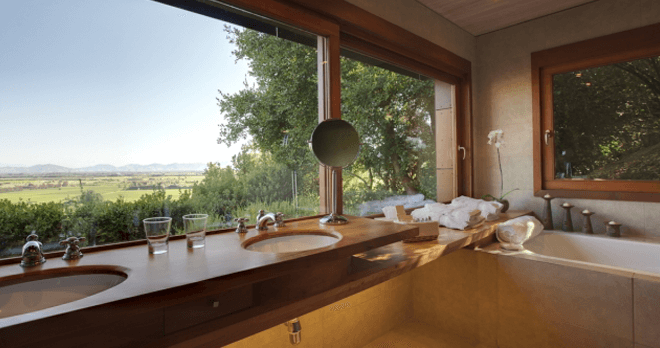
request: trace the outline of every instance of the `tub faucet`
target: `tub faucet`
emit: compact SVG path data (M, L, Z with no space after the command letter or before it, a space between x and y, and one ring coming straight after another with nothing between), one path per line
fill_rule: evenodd
M267 224L269 220L275 222L274 227L284 227L285 225L283 220L284 214L280 212L276 213L268 213L261 215L257 221L256 227L258 231L264 231L268 229Z
M27 242L22 249L22 258L20 266L25 267L31 267L40 265L46 262L42 249L42 243L38 241L38 235L33 230L30 235L26 238Z

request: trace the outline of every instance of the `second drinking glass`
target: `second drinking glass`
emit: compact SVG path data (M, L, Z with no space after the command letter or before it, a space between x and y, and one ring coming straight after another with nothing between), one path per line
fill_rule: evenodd
M205 246L205 241L206 227L208 215L206 214L190 214L183 216L184 232L186 233L187 247L190 248L200 248Z

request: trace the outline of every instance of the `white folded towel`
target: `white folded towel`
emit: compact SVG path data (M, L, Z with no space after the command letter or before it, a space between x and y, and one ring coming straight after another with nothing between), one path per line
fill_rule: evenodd
M427 204L422 208L414 210L411 214L414 219L425 219L430 217L432 221L436 221L441 225L449 228L461 230L474 226L482 222L484 218L479 218L480 215L474 216L474 211L471 207L455 206L447 205L440 203L436 203L432 204Z
M450 207L459 208L467 208L471 210L480 210L482 215L486 220L491 221L498 219L503 205L496 201L487 201L480 199L476 199L465 196L461 196L452 200Z
M468 221L451 215L444 215L439 218L439 224L452 229L464 230L469 225Z
M382 210L385 216L385 218L392 220L396 220L397 218L397 211L395 206L387 206L383 208L382 209Z
M497 238L505 249L512 249L517 250L521 249L523 243L529 239L534 237L543 231L543 227L542 223L532 216L520 216L522 217L515 218L498 225L496 233Z

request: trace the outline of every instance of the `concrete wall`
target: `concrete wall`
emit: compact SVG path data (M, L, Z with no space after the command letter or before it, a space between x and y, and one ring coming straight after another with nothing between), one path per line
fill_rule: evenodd
M506 143L502 150L504 178L504 192L517 187L522 190L509 195L512 209L532 209L538 214L542 213L543 199L533 197L532 107L531 80L531 53L537 51L660 22L660 0L602 0L477 37L476 68L478 72L475 81L473 108L474 112L475 166L475 191L478 196L488 193L500 194L500 179L495 148L486 144L489 130L503 129ZM624 235L652 237L660 237L660 203L651 203L566 199L555 199L553 203L555 226L559 226L561 215L559 205L567 200L575 205L573 217L575 228L581 228L582 218L578 212L586 208L597 213L592 218L595 232L604 233L604 221L615 220L624 224L622 231Z

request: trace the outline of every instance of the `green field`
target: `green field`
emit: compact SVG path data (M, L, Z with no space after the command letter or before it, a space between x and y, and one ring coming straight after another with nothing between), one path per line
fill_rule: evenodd
M150 188L135 190L127 190L134 183L156 186L160 184L164 187L171 185L177 185L183 187L189 187L203 179L203 174L171 175L156 175L143 174L132 176L91 176L75 177L71 176L53 177L20 177L0 178L0 188L31 185L38 186L48 184L55 184L66 180L69 186L63 187L32 189L25 189L21 191L7 192L0 192L0 199L8 199L12 202L27 201L36 203L49 202L58 202L77 197L81 194L80 180L82 180L82 187L85 191L90 190L103 196L104 200L116 201L119 197L123 197L126 201L136 201L144 194L154 192ZM166 193L176 200L180 195L181 189L165 189Z

